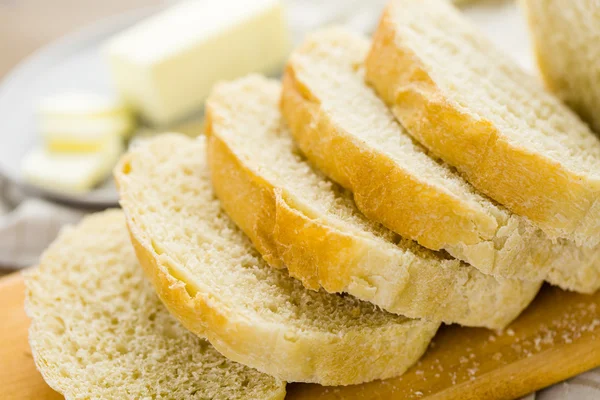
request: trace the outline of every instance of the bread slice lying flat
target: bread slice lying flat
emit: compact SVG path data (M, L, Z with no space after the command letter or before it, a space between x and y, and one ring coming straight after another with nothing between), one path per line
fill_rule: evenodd
M313 289L325 288L328 292L345 292L375 304L389 311L411 317L460 323L466 325L502 328L517 316L531 301L540 287L539 283L497 278L483 274L471 266L427 250L394 234L382 226L367 219L354 206L351 195L313 169L298 155L289 133L283 125L279 109L280 83L258 76L251 76L229 83L220 84L214 89L207 102L206 132L208 136L208 158L215 192L229 215L249 236L272 266L286 265L292 276L299 278L306 287Z
M229 358L286 381L314 382L329 385L345 385L400 375L421 356L438 327L439 323L410 319L382 311L373 305L350 297L306 290L300 282L288 276L287 271L270 268L255 250L250 241L220 209L220 203L214 198L205 157L206 145L203 137L196 141L180 135L171 134L151 141L125 156L115 172L120 192L121 201L138 258L152 280L160 297L174 315L191 331L205 335L217 350Z
M600 132L600 68L597 63L600 56L600 5L597 1L587 0L576 1L570 0L520 0L528 20L536 58L539 69L547 87L579 114L596 132Z
M519 215L526 216L553 237L564 237L589 246L600 243L600 141L578 117L493 45L448 2L441 0L391 0L384 12L366 62L366 77L412 136L441 158L461 171L475 187Z
M553 242L541 231L524 219L498 206L479 194L453 170L429 157L420 145L415 144L379 98L364 82L362 62L368 50L368 42L364 38L340 29L330 29L313 34L290 57L284 78L282 101L282 111L300 148L312 162L330 177L353 192L357 206L368 217L382 223L392 230L429 248L446 250L455 257L466 261L486 274L530 280L547 280L566 289L588 292L600 288L600 249L580 247L564 239Z
M32 320L29 338L36 365L49 385L69 399L240 399L284 399L286 383L224 358L206 341L189 332L171 316L156 295L150 282L146 280L133 252L122 212L114 210L86 217L77 227L65 229L42 257L39 267L26 274L26 309Z

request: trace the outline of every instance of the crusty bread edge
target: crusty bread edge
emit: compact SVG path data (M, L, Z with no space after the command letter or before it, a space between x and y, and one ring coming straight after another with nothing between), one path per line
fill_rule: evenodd
M341 336L337 333L325 334L306 332L297 332L292 328L277 324L258 324L241 316L236 318L220 307L220 300L203 292L202 288L192 288L191 280L183 276L181 268L165 253L159 254L150 238L137 225L128 210L131 206L126 193L121 192L121 203L127 220L127 224L138 260L151 280L160 298L167 308L188 330L207 339L222 354L229 359L254 368L284 381L312 382L327 385L346 385L399 376L424 353L439 324L434 322L428 323L411 319L403 324L375 329L368 328L352 330ZM124 183L121 172L128 170L130 154L124 156L114 172L119 187Z
M350 283L336 292L345 292L362 300L369 301L389 311L415 318L421 318L470 326L486 327L492 329L503 329L523 311L536 295L541 284L496 278L483 274L456 260L429 260L412 253L401 255L399 250L384 252L381 247L386 244L339 231L334 227L321 223L319 218L311 218L302 212L301 207L294 207L295 201L290 198L286 201L282 196L282 191L276 189L276 197L278 202L276 230L274 234L280 244L280 255L286 265L299 262L305 265L309 272L317 264L320 282L344 279ZM463 285L463 279L477 283L472 285ZM334 247L331 242L348 244Z
M214 130L211 117L207 117L208 157L214 191L220 200L223 208L234 221L250 238L254 244L270 240L272 245L267 255L257 246L258 250L269 263L273 256L280 265L285 264L291 275L300 280L306 288L317 290L322 286L330 292L338 292L344 290L349 284L341 270L338 276L331 275L326 266L339 254L348 253L347 261L355 265L360 252L354 251L356 243L350 235L328 229L324 224L319 224L320 228L327 229L327 233L319 232L319 238L328 233L332 239L326 253L315 254L302 258L298 258L285 248L278 233L285 234L287 227L294 230L304 229L304 225L313 221L303 216L300 221L292 221L294 212L284 200L285 195L245 165L228 145ZM238 211L245 207L246 202L251 204L250 210ZM340 263L340 267L353 268L346 263ZM310 239L302 237L302 241ZM312 240L319 241L314 236ZM206 115L211 115L210 110Z
M472 245L493 237L498 227L498 222L488 215L465 205L463 201L414 177L385 156L374 150L365 149L361 142L342 132L321 107L317 98L311 93L311 89L302 83L296 73L292 56L284 73L281 106L282 112L299 147L314 164L334 180L353 192L357 207L369 218L382 223L392 230L404 236L415 240L425 247L435 250L443 249L452 245ZM441 219L451 221L440 225Z
M563 237L574 240L581 244L592 245L600 241L600 224L597 185L564 169L557 163L545 157L514 146L502 139L497 129L490 121L476 118L459 110L435 83L416 54L397 37L390 11L386 8L373 38L372 46L366 60L366 78L409 132L433 153L459 169L476 188L505 206L517 214L526 216L541 227L550 237ZM521 185L522 181L532 182L532 185ZM515 175L522 178L515 181Z
M275 239L272 235L275 229L276 202L270 184L259 176L246 169L243 163L238 160L224 142L219 139L217 135L213 134L215 121L218 117L214 111L210 96L206 103L205 122L205 130L207 149L207 162L210 170L212 185L216 195L219 199L222 207L241 230L249 237L258 251L271 267L278 268L284 267L278 253L278 246ZM306 285L315 289L315 285Z

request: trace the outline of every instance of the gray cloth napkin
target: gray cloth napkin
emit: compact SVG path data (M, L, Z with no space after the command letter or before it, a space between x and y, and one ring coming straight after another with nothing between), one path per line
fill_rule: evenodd
M35 198L25 197L20 190L0 177L0 269L5 271L24 268L34 265L38 262L39 256L54 239L63 225L76 223L86 212Z

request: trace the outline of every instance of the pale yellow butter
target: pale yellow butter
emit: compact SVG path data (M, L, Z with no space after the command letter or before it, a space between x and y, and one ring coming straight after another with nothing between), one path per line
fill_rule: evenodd
M38 115L40 132L47 150L58 152L95 152L100 150L116 136L124 139L129 136L135 125L134 117L131 112L122 102L106 97L89 93L62 93L44 99L39 106Z
M26 181L36 186L42 187L57 191L64 191L76 193L86 192L107 178L123 151L123 140L119 137L114 136L108 140L100 150L92 153L62 153L52 152L43 147L35 148L28 153L23 160L22 167L23 176Z
M203 103L214 83L220 80L228 80L252 72L273 73L281 67L290 50L290 38L280 0L223 0L219 1L187 1L150 18L112 38L107 45L107 55L116 86L123 99L151 123L161 126L175 122L201 109Z

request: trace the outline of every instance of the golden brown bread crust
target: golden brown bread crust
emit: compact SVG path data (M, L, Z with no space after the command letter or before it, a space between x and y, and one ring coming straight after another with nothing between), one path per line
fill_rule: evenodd
M239 314L223 308L220 300L213 297L205 288L191 286L193 280L186 277L184 270L160 248L158 243L141 228L133 217L131 210L136 207L135 200L129 196L126 186L131 154L126 154L115 169L115 178L120 189L121 202L137 258L156 289L158 296L168 309L187 329L205 338L222 354L230 359L252 367L285 381L297 381L318 383L326 385L347 385L401 375L426 349L429 341L437 329L437 323L426 323L416 320L409 320L402 324L391 324L385 327L355 329L340 335L336 332L325 334L321 332L298 332L284 325L266 324L244 318ZM189 138L172 134L156 140L184 140L181 145L189 144ZM366 354L377 354L377 357L365 357Z
M207 105L208 158L214 190L224 209L255 243L270 243L267 253L269 260L280 259L275 266L285 265L292 276L301 280L305 287L316 290L322 287L330 293L346 292L363 300L370 301L388 311L414 318L423 318L451 323L456 322L466 325L502 328L515 318L532 300L540 286L540 282L524 282L487 276L456 260L441 260L424 251L429 257L415 254L367 234L363 230L341 229L310 207L305 200L297 198L282 185L264 179L259 168L244 160L245 156L228 141L226 132L221 134L220 129L231 129L228 121L220 121L218 105L209 98Z
M318 100L296 77L293 63L289 63L285 71L281 104L282 112L299 147L316 166L338 183L353 192L355 201L359 209L369 218L380 222L392 230L412 239L429 249L439 250L454 245L470 245L479 243L481 238L488 239L493 238L498 228L498 222L489 215L468 207L464 201L429 185L407 173L386 156L365 148L362 143L339 130L326 113L321 110Z
M268 242L269 246L256 246L267 262L274 267L286 266L291 275L301 280L306 287L315 290L320 288L319 281L328 276L334 279L330 281L325 278L323 287L332 292L340 292L349 282L341 282L346 277L341 272L337 277L324 268L319 268L321 263L328 265L336 265L338 254L346 254L347 260L355 263L359 261L350 240L340 233L326 242L322 241L324 232L318 231L324 227L315 224L311 224L311 220L290 208L284 199L285 195L246 167L226 144L212 132L212 119L210 105L207 109L207 114L208 156L213 186L216 194L227 213L255 244ZM298 228L307 233L299 236L306 240L306 244L317 247L307 247L303 258L296 258L295 254L301 249L286 248L283 252L282 244L296 234ZM310 254L319 253L320 262L307 253L310 248ZM316 249L325 250L322 253Z
M374 37L371 49L366 60L366 77L411 135L438 156L459 169L476 188L518 214L529 218L553 237L566 237L591 246L600 240L600 182L577 174L545 156L510 143L492 123L485 119L477 119L454 104L436 84L423 63L397 33L390 10L386 8Z
M228 204L223 204L232 219L240 222L236 224L245 232L257 231L258 233L253 243L257 249L270 266L277 268L284 268L277 254L276 245L273 238L268 234L274 230L275 212L276 205L267 182L257 176L253 176L252 185L248 185L246 181L248 174L243 163L239 162L232 154L228 153L226 148L221 149L213 155L208 149L212 146L217 147L219 143L214 143L211 135L213 115L210 111L210 106L207 102L205 121L205 133L207 137L207 155L212 176L213 187L226 186L236 198L236 207L227 208ZM212 157L223 157L222 161L212 162ZM219 178L223 174L227 179ZM221 168L228 168L223 172Z
M290 207L285 199L288 195L273 186L247 167L213 130L213 115L209 101L207 109L206 133L208 138L208 149L207 153L214 190L226 212L251 239L255 243L264 243L268 241L269 246L256 247L270 265L276 267L283 265L287 267L291 275L301 280L307 288L318 290L321 285L330 292L339 292L348 286L348 275L339 270L337 274L322 266L339 266L359 263L360 259L355 241L350 236L340 232L333 232ZM304 250L288 246L296 235L302 239L306 246ZM341 262L340 255L344 255L345 262ZM322 241L325 236L330 238L326 241Z

